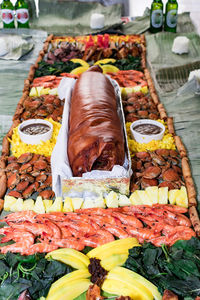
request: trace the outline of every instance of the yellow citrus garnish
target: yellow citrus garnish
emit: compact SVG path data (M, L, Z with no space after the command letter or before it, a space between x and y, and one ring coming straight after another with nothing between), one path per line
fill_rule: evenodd
M110 73L116 73L120 70L118 68L112 65L107 64L105 65L100 65L101 69L102 67L103 73L103 74Z
M78 67L72 70L70 73L76 75L81 74L86 71L87 71L89 67L85 66L80 66L82 67Z

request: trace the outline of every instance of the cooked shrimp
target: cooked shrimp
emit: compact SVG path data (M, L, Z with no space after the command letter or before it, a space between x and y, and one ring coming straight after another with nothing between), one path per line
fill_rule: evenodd
M15 212L10 214L6 216L2 219L1 218L0 222L8 222L6 221L15 222L19 222L28 221L32 223L36 222L35 221L35 216L37 215L34 211L28 210L30 211L25 211Z
M37 223L33 223L26 221L25 222L17 223L8 222L8 223L12 228L17 229L23 229L28 231L32 233L37 236L40 235L46 234L50 237L54 236L53 235L53 232L51 228L50 228L45 224Z
M125 215L121 213L113 212L112 215L117 218L124 224L136 227L137 228L142 228L143 226L142 222L139 221L136 217L128 215Z
M87 217L94 223L95 221L99 226L103 226L104 224L117 225L121 225L121 221L116 218L112 216L107 215L101 216L103 215L99 216L101 215L94 215L96 216L91 216Z
M114 241L114 239L113 235L105 230L100 230L99 229L98 234L87 237L85 237L81 238L81 242L86 246L92 247L95 248L104 244L107 243Z
M155 204L151 207L157 207L162 209L162 208L170 211L174 213L187 213L188 209L186 208L175 205L167 204Z
M33 245L34 241L34 236L33 234L29 232L24 231L22 232L15 233L15 237L14 235L12 239L17 241L16 242L16 243L2 247L0 249L1 253L6 254L4 253L11 252L18 253L18 252L22 254L23 255L26 251L28 249Z
M59 212L54 212L50 213L40 214L36 216L36 220L41 221L43 221L47 219L51 220L55 222L60 221L64 221L67 217L67 213Z
M145 240L152 240L152 239L157 237L160 236L160 233L157 233L152 230L153 229L143 228L138 228L138 229L133 227L127 226L126 228L125 226L125 230L132 236L135 237L140 241L138 242L143 242Z
M177 213L176 217L177 215L177 223L181 226L185 226L190 227L191 226L191 222L185 215Z
M47 225L50 230L51 228L53 235L53 237L56 238L61 238L61 231L60 227L56 225L56 224L49 220L47 220L46 222L45 220L45 225Z
M64 239L72 236L72 235L68 228L64 226L60 226L61 234L62 238Z
M34 254L38 252L39 253L47 253L55 250L59 247L53 244L49 244L45 242L41 242L43 243L39 243L35 244L28 248L26 250L24 253L26 255L30 255Z
M130 237L129 236L127 232L121 228L117 226L108 224L105 224L104 227L106 230L115 236L121 239L126 238Z
M67 239L61 238L63 239L54 239L56 238L51 239L50 244L56 245L57 247L66 248L70 248L80 251L84 249L84 244L79 240L74 237L68 237Z

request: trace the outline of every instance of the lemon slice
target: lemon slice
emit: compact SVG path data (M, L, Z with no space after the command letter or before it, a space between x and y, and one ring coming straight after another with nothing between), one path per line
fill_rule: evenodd
M87 66L80 66L82 67L78 67L72 70L70 73L76 75L81 74L86 71L87 71L89 67Z
M85 61L81 59L76 58L69 60L73 62L74 63L78 63L82 65L80 66L89 67L89 64Z
M101 69L102 67L103 73L103 74L110 73L116 73L120 70L118 68L112 65L106 64L108 65L100 65Z
M98 65L111 63L115 63L117 61L115 59L110 58L106 59L99 60L93 65Z

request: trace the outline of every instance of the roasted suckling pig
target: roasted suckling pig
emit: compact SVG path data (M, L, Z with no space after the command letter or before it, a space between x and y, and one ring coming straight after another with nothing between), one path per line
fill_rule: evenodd
M83 173L93 170L111 170L114 165L123 165L125 153L124 150L124 139L123 130L117 110L117 102L114 88L109 79L101 73L101 67L95 66L88 71L82 74L76 83L72 94L70 112L69 125L68 148L67 148L70 165L74 176L82 176Z

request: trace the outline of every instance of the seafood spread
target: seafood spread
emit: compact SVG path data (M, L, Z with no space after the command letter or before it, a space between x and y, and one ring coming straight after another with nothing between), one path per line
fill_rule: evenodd
M135 130L135 131L141 134L146 135L152 135L160 133L162 130L161 128L156 125L152 124L140 124L132 128Z
M1 239L3 243L13 239L16 243L11 245L1 247L0 250L3 254L9 251L29 255L38 252L49 252L59 248L72 248L78 250L83 250L85 246L95 248L106 243L114 241L116 237L122 239L129 237L136 237L141 244L145 241L150 242L157 246L164 244L171 246L178 240L187 240L196 234L191 228L191 221L183 214L187 212L186 208L170 205L166 205L156 204L151 207L144 205L129 206L105 209L101 208L78 209L74 212L63 213L61 212L55 212L43 214L38 214L32 211L25 211L13 213L3 218L2 221L6 222L10 227L5 227L0 229L0 234L6 235ZM34 244L34 238L38 237L41 243ZM24 243L24 237L26 237L26 243Z
M68 143L67 148L69 160L74 176L82 176L83 173L93 170L111 170L115 164L123 165L125 156L123 131L119 116L117 112L117 102L114 88L108 78L105 77L101 72L101 67L95 66L88 71L82 74L76 83L72 94L70 112Z
M39 123L35 124L30 124L25 126L21 128L21 130L24 134L31 135L35 135L47 133L50 129L51 128L47 125Z

